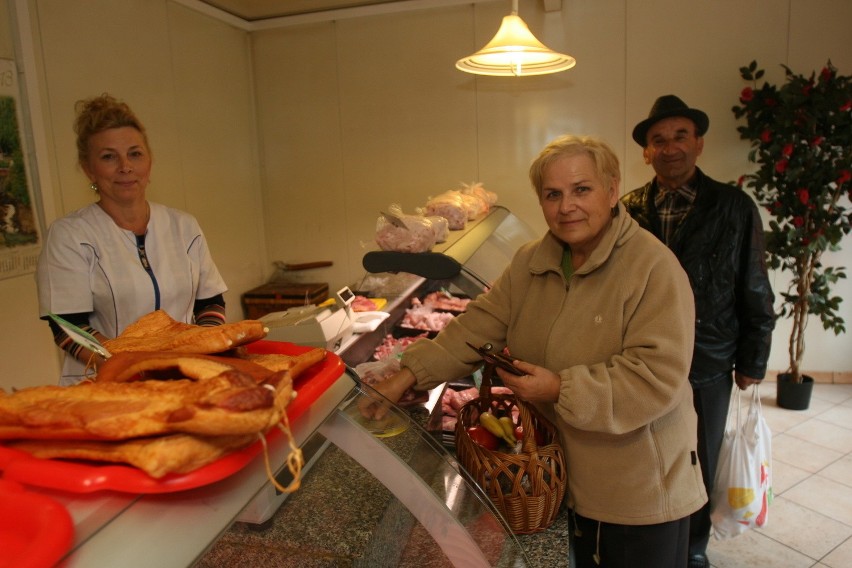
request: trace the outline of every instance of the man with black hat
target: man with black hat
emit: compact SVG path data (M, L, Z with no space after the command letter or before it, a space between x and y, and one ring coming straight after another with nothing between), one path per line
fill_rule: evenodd
M664 95L656 100L648 117L634 127L632 138L642 147L645 161L654 168L656 175L650 182L621 198L628 212L644 227L666 243L679 259L692 285L696 309L695 345L689 378L693 388L693 399L698 418L698 453L707 494L711 494L733 383L742 389L760 381L765 374L774 325L773 296L766 270L763 227L755 202L739 188L710 179L695 164L702 152L709 119L703 111L689 107L675 95ZM689 568L709 568L706 552L711 527L709 502L690 518Z

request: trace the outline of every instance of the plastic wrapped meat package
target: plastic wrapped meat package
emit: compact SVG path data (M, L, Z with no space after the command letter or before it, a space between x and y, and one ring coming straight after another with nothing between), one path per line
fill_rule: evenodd
M467 221L472 221L486 214L497 201L497 194L486 190L481 183L463 184L462 189L446 191L428 199L425 209L425 216L441 216L447 218L450 230L460 230L465 228Z
M426 216L440 216L446 218L450 230L461 230L465 228L468 218L468 212L460 191L456 190L449 190L428 199L425 208Z
M436 243L445 243L449 235L449 223L447 219L441 216L428 216L427 218L432 224L433 230L435 234Z
M376 227L375 240L381 250L410 253L427 252L436 244L435 232L429 219L419 215L410 215L404 214L398 205L392 205L389 209L389 216L383 214L379 216Z
M486 190L481 182L465 185L461 190L462 194L473 196L478 199L481 203L478 207L485 212L489 211L491 207L497 203L498 197L496 193Z

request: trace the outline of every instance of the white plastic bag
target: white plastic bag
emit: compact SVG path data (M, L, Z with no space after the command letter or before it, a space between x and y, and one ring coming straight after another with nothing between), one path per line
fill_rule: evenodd
M752 398L745 420L741 418L742 410L740 389L734 384L732 392L726 427L716 472L712 497L711 516L714 536L721 541L743 533L752 528L765 526L768 519L768 507L772 500L771 451L771 432L762 414L758 385L752 387Z

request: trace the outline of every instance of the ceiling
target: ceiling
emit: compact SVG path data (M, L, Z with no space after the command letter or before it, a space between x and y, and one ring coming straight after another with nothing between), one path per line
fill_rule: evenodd
M211 6L248 22L255 22L269 19L321 13L347 9L360 8L385 4L413 4L408 0L199 0L204 4Z
M249 30L292 25L310 22L326 21L373 15L450 6L469 5L488 2L504 2L507 9L511 6L510 0L172 0ZM563 0L534 0L547 12L560 11ZM527 4L532 4L532 0L526 0Z

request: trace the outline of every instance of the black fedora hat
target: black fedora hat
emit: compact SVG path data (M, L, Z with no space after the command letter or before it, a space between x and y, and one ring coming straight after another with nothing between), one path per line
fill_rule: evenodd
M646 135L651 126L661 120L676 116L688 118L696 124L696 136L704 136L709 126L709 118L702 110L690 108L679 98L673 95L665 95L658 98L654 103L647 119L637 124L632 133L633 138L640 146L645 147L647 143Z

